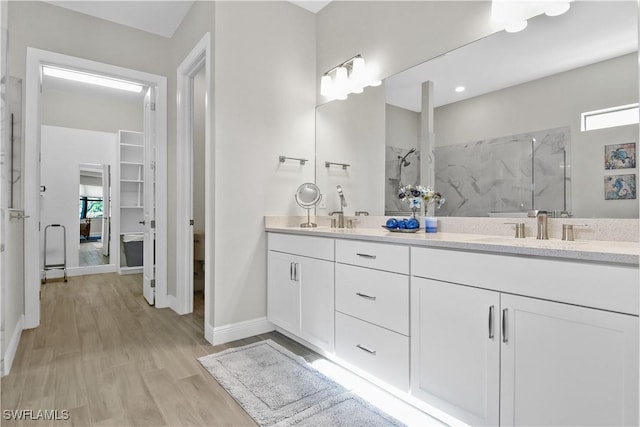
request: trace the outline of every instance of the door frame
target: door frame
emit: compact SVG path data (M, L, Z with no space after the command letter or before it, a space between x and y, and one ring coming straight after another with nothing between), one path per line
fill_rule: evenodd
M179 315L193 312L193 229L191 225L193 200L193 184L192 180L193 168L192 156L193 150L193 99L192 80L204 65L205 75L205 242L205 268L204 281L205 303L205 337L209 342L213 342L213 328L210 321L213 291L214 265L213 241L214 223L214 162L214 146L212 137L211 100L211 33L206 33L177 68L177 88L178 92L177 121L177 186L179 190L177 196L177 220L176 224L177 242L176 273L176 301L171 306Z
M25 263L25 328L34 328L40 324L40 285L42 261L40 253L40 233L39 229L40 213L40 190L39 186L41 111L40 99L41 65L48 64L79 69L95 73L138 82L144 85L156 88L156 113L157 117L155 131L157 184L156 185L157 208L156 223L156 308L167 307L167 123L167 81L166 77L72 56L28 47L26 66L25 126L24 145L25 149L24 172L24 213L29 217L25 222L25 260L34 260L34 254L38 262Z

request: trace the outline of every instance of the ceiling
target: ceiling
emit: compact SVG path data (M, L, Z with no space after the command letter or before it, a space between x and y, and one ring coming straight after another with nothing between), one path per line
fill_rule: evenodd
M127 26L168 38L172 37L194 2L190 0L157 1L117 0L73 0L69 1L43 0L51 4L91 16ZM332 0L299 0L290 2L309 11L316 13L329 4Z
M186 0L162 1L152 1L86 0L60 1L44 0L51 4L88 15L148 32L168 38L172 37L194 2Z
M469 98L626 54L638 50L638 34L637 5L636 1L614 2L585 2L572 2L570 10L563 15L555 17L541 15L531 19L527 28L519 33L499 32L387 78L385 82L388 103L417 112L421 111L421 84L426 81L434 81L434 106L439 106ZM463 93L456 93L453 88L460 85L467 87Z

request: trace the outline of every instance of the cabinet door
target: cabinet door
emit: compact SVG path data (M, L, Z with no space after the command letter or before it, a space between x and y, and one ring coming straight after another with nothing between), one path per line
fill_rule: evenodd
M496 292L431 280L411 277L411 393L422 400L471 425L497 425L499 421L499 394L500 342L499 315L500 295Z
M502 307L506 316L501 355L501 425L572 426L605 425L609 426L638 425L638 317L510 295L502 295Z
M334 262L325 261L311 258L298 257L294 278L300 286L300 337L328 352L333 352L334 344Z
M294 279L294 270L297 257L290 255L272 251L268 251L268 268L267 311L268 319L276 325L292 333L298 333L300 320L300 289L297 282Z

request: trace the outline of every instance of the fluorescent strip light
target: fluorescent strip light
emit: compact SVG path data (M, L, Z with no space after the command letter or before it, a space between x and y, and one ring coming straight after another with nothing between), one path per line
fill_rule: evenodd
M42 68L44 76L59 78L105 87L139 93L144 89L141 85L120 80L96 75L78 71L71 70L48 66L43 66Z

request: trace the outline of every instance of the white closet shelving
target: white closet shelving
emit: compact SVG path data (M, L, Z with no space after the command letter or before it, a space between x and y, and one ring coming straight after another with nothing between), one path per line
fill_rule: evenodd
M123 130L118 132L119 138L119 175L118 179L119 203L119 242L120 262L118 267L120 274L129 274L142 272L142 263L132 257L126 258L123 238L130 240L133 235L143 236L144 228L142 222L144 218L144 145L143 133Z

